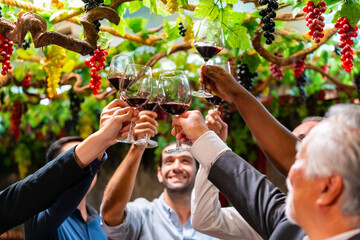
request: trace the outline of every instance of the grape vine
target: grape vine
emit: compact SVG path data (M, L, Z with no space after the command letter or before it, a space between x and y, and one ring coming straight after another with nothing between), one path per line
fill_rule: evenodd
M243 87L249 91L251 91L253 86L253 81L254 77L256 77L259 75L256 73L251 73L249 69L248 68L247 64L243 63L239 61L237 68L237 75L238 81Z
M306 95L305 86L308 82L307 76L304 74L300 75L302 76L296 78L296 84L298 88L300 97L302 102L305 102L306 100Z
M18 100L16 100L13 105L12 109L12 113L10 119L11 120L9 128L11 134L13 135L16 142L20 139L21 132L20 129L21 120L22 112L22 105L20 101Z
M261 27L264 32L263 35L266 39L266 44L270 45L275 39L275 37L273 33L275 32L275 23L272 19L276 17L276 13L274 10L278 9L279 7L277 0L259 0L259 5L267 5L266 8L259 11L259 15L263 18L261 18L262 23Z
M93 9L100 6L104 1L105 0L81 0L84 2L84 6L85 12L88 12ZM97 20L93 22L93 25L97 32L99 32L101 24L99 20Z
M316 5L311 1L308 1L306 6L303 8L303 12L307 13L305 19L307 22L306 26L310 29L309 34L315 42L315 43L319 43L321 38L325 37L324 36L323 30L325 25L323 16L321 16L326 10L326 2L323 1Z
M5 76L9 70L13 69L12 68L10 61L10 58L13 52L13 45L14 45L13 41L11 41L6 37L4 35L0 34L0 55L1 53L0 63L2 63L2 69L1 74Z
M31 85L31 73L28 73L24 78L22 81L22 87L25 88L29 88Z
M99 45L96 51L95 49L93 56L92 54L91 57L85 61L85 63L91 70L90 74L91 78L90 83L90 88L93 92L94 95L97 95L100 89L101 80L101 76L97 73L105 66L106 57L108 53L106 49L101 49Z
M45 64L44 68L48 76L47 83L47 88L48 96L49 98L53 98L57 93L56 89L59 88L60 77L64 63L62 60L67 57L66 56L65 49L56 45L51 45L48 50L47 59L45 60Z
M275 78L279 83L284 75L282 71L282 67L281 66L274 63L270 62L270 68L271 76ZM274 55L276 56L283 57L283 55L279 53L275 53Z
M352 28L349 23L348 19L344 17L340 17L336 23L335 26L337 28L341 28L337 31L340 36L340 42L339 47L342 48L341 52L341 59L342 63L341 67L345 69L346 72L350 72L352 67L353 67L353 55L354 53L352 49L352 44L353 46L354 42L351 38L355 38L359 35L357 33L358 27Z

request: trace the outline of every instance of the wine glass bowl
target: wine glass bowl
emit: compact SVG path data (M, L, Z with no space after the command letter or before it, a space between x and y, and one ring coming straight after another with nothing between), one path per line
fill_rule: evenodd
M119 91L119 87L120 81L124 73L125 69L128 64L133 64L134 62L133 58L129 55L119 54L113 57L111 61L107 77L109 81L115 89Z
M164 111L176 117L186 111L190 106L192 98L190 86L186 75L183 71L177 70L170 71L166 71L160 74L160 81L158 93L158 99L160 108ZM176 140L176 148L166 150L165 153L178 153L188 151L188 149L183 149L181 145L180 141Z
M207 19L203 19L200 23L199 27L197 29L194 39L193 44L199 53L203 58L206 64L212 58L218 54L224 47L224 36L220 21L211 21ZM201 87L199 91L194 91L191 95L198 97L211 97L211 93L207 93L205 90L204 84L201 84Z
M128 64L125 70L119 85L119 89L121 92L120 97L130 106L137 109L145 104L150 98L152 94L152 76L151 67L142 65L134 64ZM129 132L128 138L124 140L120 140L119 142L128 143L136 143L133 136L133 125L132 123Z

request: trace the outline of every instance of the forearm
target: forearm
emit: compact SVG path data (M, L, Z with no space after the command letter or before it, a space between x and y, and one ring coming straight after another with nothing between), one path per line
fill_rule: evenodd
M272 116L266 109L253 95L249 93L243 88L242 88L237 91L238 92L234 100L235 105L255 138L257 142L268 158L277 168L280 172L286 176L291 166L294 162L296 151L296 144L298 140L295 135L294 135Z
M79 167L83 168L90 164L93 160L97 159L101 159L104 154L105 150L113 144L106 138L101 134L101 130L100 130L91 135L78 145L75 149L75 153L76 161L79 166Z
M144 147L132 145L128 153L110 180L105 190L102 202L102 216L105 222L110 226L114 226L118 225L122 223L124 218L124 210L131 196L133 190L138 169L139 168L142 156L145 149Z

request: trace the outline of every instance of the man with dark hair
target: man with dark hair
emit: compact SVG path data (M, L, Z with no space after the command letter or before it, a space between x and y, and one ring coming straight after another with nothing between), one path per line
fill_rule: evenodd
M29 240L34 239L86 239L107 240L106 236L102 230L100 224L100 217L96 210L88 204L86 202L86 197L96 183L97 178L97 174L105 160L105 158L97 162L99 165L94 172L64 192L51 207L35 215L25 223L25 239ZM64 137L51 144L46 155L46 161L49 162L51 161L60 154L74 147L83 141L82 137L73 136L68 137Z
M197 169L195 161L190 152L170 153L165 153L166 150L174 147L174 144L170 144L162 151L162 158L157 171L158 181L164 185L164 191L159 197L150 202L143 198L139 198L132 202L129 202L133 189L137 172L140 165L141 160L145 147L132 145L125 158L119 166L110 180L104 193L101 210L103 222L103 228L108 237L112 239L130 239L147 240L170 239L188 239L199 240L216 239L194 230L191 225L190 218L190 210L191 192L193 188ZM157 127L157 122L152 124Z
M50 162L33 174L24 179L13 184L0 192L0 234L11 228L24 222L35 214L48 208L54 204L59 196L65 191L95 172L97 164L96 158L102 159L105 151L108 147L116 143L116 139L125 136L128 132L131 120L135 122L138 118L137 112L126 106L126 102L116 99L103 109L100 122L100 130L91 135L77 146L58 156L55 160Z

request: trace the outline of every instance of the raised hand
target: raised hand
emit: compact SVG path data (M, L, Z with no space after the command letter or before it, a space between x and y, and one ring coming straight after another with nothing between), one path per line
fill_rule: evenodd
M137 120L136 125L134 129L135 140L147 138L146 137L147 134L152 137L156 135L158 131L157 130L158 124L156 120L157 114L154 112L146 110L144 110L140 112L139 116L139 120Z
M108 133L107 138L112 141L112 145L115 143L116 139L123 138L127 136L130 126L131 120L136 121L139 119L138 112L129 107L126 107L126 104L123 100L115 99L103 109L100 118L100 127L99 132L104 135Z
M224 69L220 67L208 65L203 65L201 68L201 77L200 82L205 84L207 91L213 92L221 98L226 101L230 102L234 102L236 97L237 97L239 92L243 87Z
M209 110L208 114L205 118L205 122L209 129L213 131L214 131L225 143L228 135L228 125L221 119L220 114L221 114L219 111Z
M189 141L193 143L202 135L208 131L209 131L209 129L206 124L202 115L199 110L195 110L193 111L189 111L185 112L178 117L174 118L172 124L174 128L171 130L172 135L176 136L176 139L181 141L182 142L187 142Z

